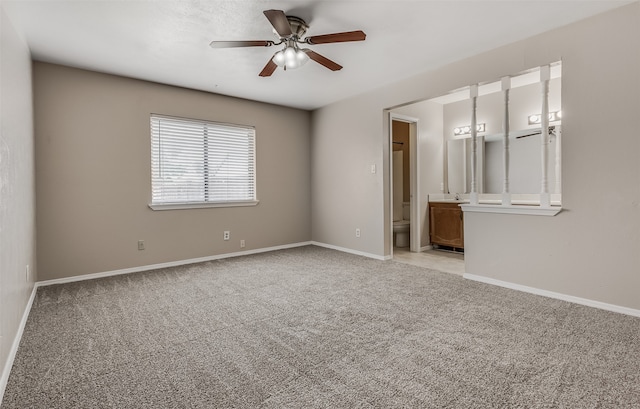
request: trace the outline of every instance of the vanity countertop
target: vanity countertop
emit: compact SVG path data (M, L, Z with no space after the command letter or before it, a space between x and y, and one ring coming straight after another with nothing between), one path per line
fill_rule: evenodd
M447 194L442 193L438 194L428 194L428 203L450 203L469 204L469 198L467 194Z
M441 199L439 200L429 200L429 203L452 203L465 204L469 204L469 200L465 200L445 199Z

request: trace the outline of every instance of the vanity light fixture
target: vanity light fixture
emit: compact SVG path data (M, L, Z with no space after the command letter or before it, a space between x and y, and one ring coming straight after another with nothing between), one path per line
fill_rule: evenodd
M470 134L471 132L471 127L472 126L468 125L466 126L458 127L454 128L454 135L457 135L455 136ZM481 124L477 124L476 128L477 132L485 132L486 127L485 123L479 123Z
M548 117L550 122L560 121L562 117L562 111L555 111L553 112L549 112ZM528 123L529 125L540 124L541 122L541 114L534 114L528 116Z

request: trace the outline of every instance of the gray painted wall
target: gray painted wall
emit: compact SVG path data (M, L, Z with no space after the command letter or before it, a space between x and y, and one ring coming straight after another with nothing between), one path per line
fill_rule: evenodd
M465 219L465 239L482 244L470 248L466 255L467 272L501 280L632 308L640 309L640 251L640 142L636 119L640 110L640 4L637 3L558 31L558 40L562 43L563 75L562 101L564 110L562 147L563 161L563 206L566 210L554 218L524 216L512 218L470 213Z
M389 168L389 133L385 142L380 135L383 125L388 131L389 121L383 121L381 107L374 101L362 98L355 100L357 107L351 106L349 101L330 105L312 113L312 157L311 161L312 189L312 231L314 241L379 256L384 253L384 245L391 237L389 232L382 229L383 219L391 224L390 215L385 214L385 209L390 209L390 191L383 191L383 177ZM355 237L355 228L361 228L361 237ZM376 115L361 116L362 112L375 112ZM371 165L376 165L376 174L371 173ZM384 158L382 150L383 143L386 148ZM383 201L386 197L386 206L383 208Z
M0 6L0 47L2 54L0 61L0 231L0 368L2 375L0 382L0 402L10 367L5 368L16 335L33 287L36 275L35 220L35 177L33 131L31 68L30 54L25 41L19 36L6 16L4 10ZM26 273L26 265L30 265L30 278Z
M45 280L211 256L309 241L311 237L310 222L310 112L49 64L36 62L34 66L34 78L37 178L37 232L39 280ZM149 117L152 113L256 126L257 193L260 204L254 207L219 208L154 211L147 206L150 200L150 150ZM146 251L137 250L137 240L145 240ZM223 230L231 231L231 241L223 241ZM240 239L246 240L246 248L240 249Z
M637 127L637 115L640 110L640 3L636 3L512 44L320 109L313 113L312 130L312 222L313 240L380 256L388 255L390 233L388 179L388 126L384 109L436 97L471 84L490 81L559 60L563 63L562 95L563 113L563 212L555 217L483 214L470 214L465 217L466 269L468 273L626 307L639 309L640 267L640 144ZM367 171L372 163L383 164L384 171L373 175ZM364 235L358 240L351 233L358 225Z

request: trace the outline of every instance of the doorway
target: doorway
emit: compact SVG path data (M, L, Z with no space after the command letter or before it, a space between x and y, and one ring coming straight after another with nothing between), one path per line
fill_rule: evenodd
M394 245L396 243L394 229L394 222L408 221L409 227L409 251L414 252L421 252L420 210L419 173L418 136L418 119L401 115L391 112L389 119L389 159L388 176L391 186L389 190L390 198L390 221L391 225L389 229L391 236L389 241L391 249L389 254L393 257ZM402 166L398 166L398 161L401 157ZM394 166L394 156L396 160L396 166ZM403 175L397 175L400 171ZM403 209L397 207L402 205Z

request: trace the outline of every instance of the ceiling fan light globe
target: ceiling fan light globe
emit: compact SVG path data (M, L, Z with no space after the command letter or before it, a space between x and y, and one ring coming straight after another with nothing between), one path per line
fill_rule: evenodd
M296 54L296 58L298 62L299 66L301 66L307 63L309 59L309 56L304 51L300 50L298 50Z
M295 49L291 47L287 47L284 51L284 59L287 66L287 68L293 68L293 65L295 65L297 61L296 60L296 51Z
M295 69L300 67L300 65L297 60L294 60L290 62L287 62L286 67L287 70Z
M272 59L275 64L281 67L283 67L285 64L285 55L283 51L279 51L274 55L273 59Z

